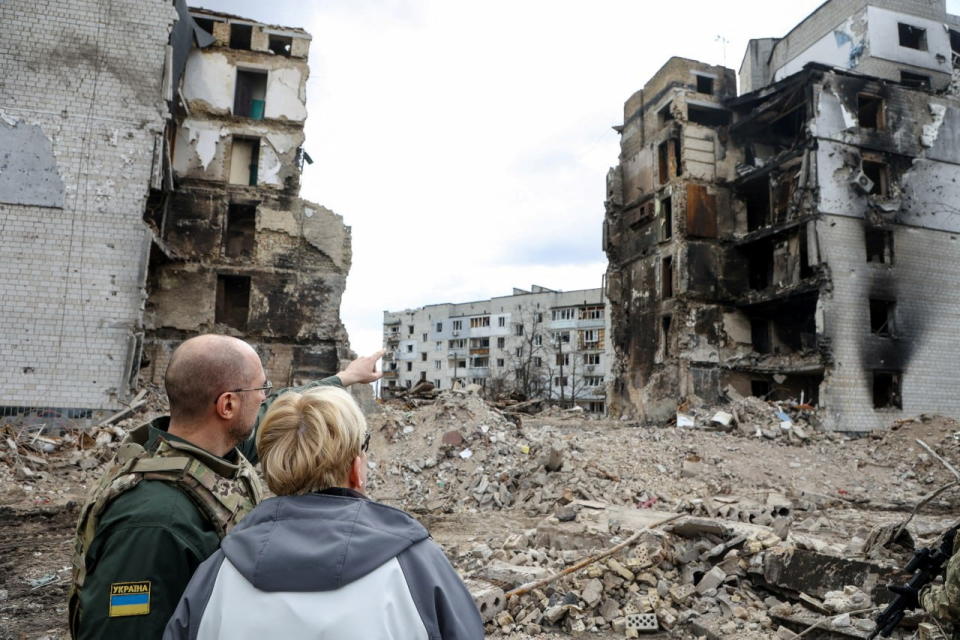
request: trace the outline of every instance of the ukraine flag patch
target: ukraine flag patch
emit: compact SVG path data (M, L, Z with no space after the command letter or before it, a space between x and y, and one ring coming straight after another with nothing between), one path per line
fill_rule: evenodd
M150 599L151 585L150 581L114 583L110 585L109 617L117 617L150 614Z

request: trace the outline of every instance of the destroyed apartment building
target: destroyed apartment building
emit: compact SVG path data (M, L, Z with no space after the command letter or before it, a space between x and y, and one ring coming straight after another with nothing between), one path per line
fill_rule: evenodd
M491 394L514 392L528 398L553 399L565 405L578 406L591 413L602 414L606 411L606 388L611 358L608 350L609 316L601 288L562 292L535 285L529 290L515 288L512 295L471 302L435 304L409 310L384 313L384 347L382 396L389 397L422 381L430 382L436 389L450 389L456 384L477 384Z
M960 416L954 373L960 347L954 337L958 319L960 163L960 102L951 83L960 42L960 18L946 13L944 2L857 2L829 0L783 38L751 40L740 71L740 96L733 70L673 57L625 104L619 164L608 175L604 245L609 261L607 276L615 357L609 401L612 412L662 420L676 412L678 399L694 397L709 404L743 395L787 399L818 406L825 427L851 432L871 430L908 415L927 411Z
M334 373L349 347L338 309L350 261L350 234L338 215L298 197L303 151L309 34L300 29L269 26L234 16L187 7L183 0L118 1L106 6L87 0L60 5L54 16L44 4L14 0L0 4L0 18L9 29L0 46L0 284L5 305L0 338L4 393L0 416L86 419L121 406L140 381L159 382L172 347L185 338L204 332L224 332L245 338L259 350L270 378L279 384ZM107 27L136 14L136 31Z

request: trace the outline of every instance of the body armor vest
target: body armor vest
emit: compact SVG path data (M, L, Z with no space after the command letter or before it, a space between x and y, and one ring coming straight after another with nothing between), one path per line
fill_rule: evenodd
M230 463L188 443L161 438L155 451L145 450L151 424L147 423L131 431L120 446L112 464L82 508L77 526L69 604L70 634L75 638L79 619L79 592L86 578L86 557L93 542L100 517L112 501L144 480L159 480L174 485L188 496L201 513L213 526L221 539L248 513L262 500L261 487L254 468L241 453L237 450L237 464Z

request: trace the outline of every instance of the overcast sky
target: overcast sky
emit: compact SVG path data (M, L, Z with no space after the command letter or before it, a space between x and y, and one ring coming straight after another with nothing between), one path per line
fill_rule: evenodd
M537 284L560 290L600 287L606 262L600 243L606 173L617 161L620 140L611 127L623 122L622 103L673 55L738 69L748 38L782 36L820 4L821 0L768 1L642 0L323 0L196 0L193 4L274 24L302 27L312 34L305 148L315 162L304 170L301 195L335 210L353 230L353 263L340 311L355 350L363 354L380 348L382 313L441 302L460 302L509 294L513 288Z

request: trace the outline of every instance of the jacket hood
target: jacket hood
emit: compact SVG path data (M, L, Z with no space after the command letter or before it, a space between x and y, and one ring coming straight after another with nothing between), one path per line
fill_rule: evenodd
M405 512L361 497L322 493L270 498L259 505L222 541L221 548L228 559L249 582L262 591L325 591L338 589L364 576L414 544L429 537L425 528Z

